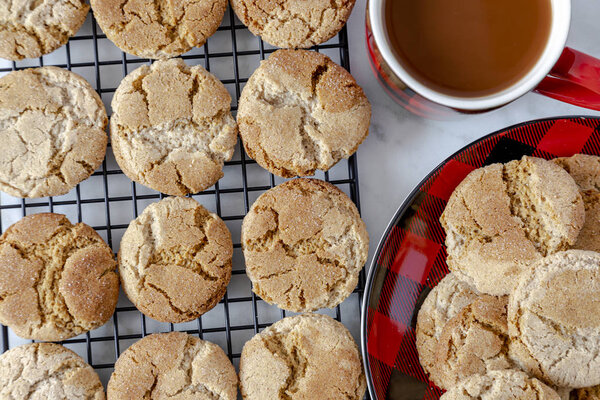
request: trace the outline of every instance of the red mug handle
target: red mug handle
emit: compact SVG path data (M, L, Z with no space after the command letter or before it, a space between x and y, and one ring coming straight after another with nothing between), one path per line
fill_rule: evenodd
M534 90L536 92L561 101L578 106L600 111L600 59L595 58L571 48L566 47L555 65L550 72Z

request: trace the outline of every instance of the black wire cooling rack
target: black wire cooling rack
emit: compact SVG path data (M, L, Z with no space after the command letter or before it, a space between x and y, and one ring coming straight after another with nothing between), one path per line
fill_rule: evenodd
M193 322L182 324L162 324L145 317L121 294L115 314L105 326L61 343L75 351L94 367L106 385L119 354L135 341L150 333L180 330L220 344L237 367L243 344L261 329L290 314L266 303L252 293L250 282L246 276L240 242L241 221L252 203L260 194L283 181L264 170L247 157L238 142L233 160L224 164L225 176L213 188L192 196L210 210L221 216L231 230L234 243L234 257L232 278L226 295L215 308ZM122 235L128 225L147 205L160 199L163 195L130 181L121 171L115 161L109 144L106 157L100 169L65 196L37 199L18 199L2 194L0 198L0 230L2 231L25 215L48 211L66 214L73 222L85 222L99 232L116 253ZM110 113L110 100L121 79L134 69L150 60L138 58L121 52L100 31L91 12L82 29L64 46L53 53L37 59L16 62L0 61L1 75L15 70L46 65L55 65L80 74L95 87ZM202 48L196 48L181 57L190 65L201 64L223 82L232 95L234 113L243 86L260 61L277 49L254 37L229 9L220 27ZM324 173L318 173L317 177L333 183L349 195L360 209L356 155ZM357 340L359 338L360 308L365 282L363 271L356 290L342 305L333 310L323 311L346 324ZM313 49L327 55L349 70L348 36L345 27L335 38ZM16 337L8 327L2 326L1 347L3 352L27 341Z

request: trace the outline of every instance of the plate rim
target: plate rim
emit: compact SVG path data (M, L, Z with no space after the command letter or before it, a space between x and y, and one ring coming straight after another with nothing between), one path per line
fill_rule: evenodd
M376 264L376 260L379 258L383 245L396 221L401 217L419 192L421 187L437 172L447 163L461 153L471 147L488 139L509 131L528 125L532 125L544 122L561 120L566 119L592 119L600 121L600 116L592 115L563 115L565 116L548 117L530 120L508 126L492 132L481 137L465 145L444 159L427 174L411 191L401 203L390 219L382 235L379 240L371 261L365 282L365 287L361 306L360 325L361 355L369 395L372 400L383 400L378 398L373 386L373 378L370 372L367 348L367 333L366 320L368 304L372 294L373 282L375 271L379 269Z

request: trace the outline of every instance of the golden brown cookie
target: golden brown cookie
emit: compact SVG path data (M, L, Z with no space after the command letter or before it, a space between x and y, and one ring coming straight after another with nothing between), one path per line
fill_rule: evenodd
M600 400L600 385L591 387L578 389L574 391L570 398L573 400Z
M125 2L118 0L91 0L91 5L96 19L100 27L111 41L123 51L141 57L159 59L174 57L185 53L193 48L202 46L206 41L218 28L223 18L227 5L227 0L182 0L178 1L170 0L166 1L156 0L134 0Z
M306 48L326 42L340 31L348 19L354 6L355 0L342 0L338 1L322 0L310 0L301 2L294 0L231 0L232 7L239 19L247 26L250 31L272 45L284 48Z
M0 141L3 145L0 151L0 190L17 197L38 197L62 195L90 176L103 160L106 150L107 136L104 130L108 121L103 103L92 87L79 75L57 67L41 67L12 72L0 79Z
M360 400L365 395L366 382L358 349L349 331L340 323L328 316L308 313L282 319L255 336L244 345L240 361L240 387L244 400L289 399L337 399Z
M600 252L600 192L593 190L581 191L581 193L585 208L585 222L573 247L574 249L588 250Z
M181 59L173 59L142 66L130 73L119 85L112 100L113 114L111 118L111 141L116 160L123 171L129 178L158 191L172 195L183 195L200 192L216 183L223 175L223 163L231 159L237 139L237 125L230 112L231 97L222 83L201 66L188 67Z
M121 354L115 365L115 369L107 386L107 399L114 400L155 399L202 400L206 399L235 400L237 395L237 377L233 366L227 356L218 345L181 332L153 334L145 337L131 346Z
M279 176L288 177L313 175L317 169L327 171L341 159L350 157L367 136L372 108L363 91L348 72L324 55L306 50L277 50L254 72L245 86L239 101L237 117L241 138L247 153L264 168Z
M345 194L334 186L324 181L300 178L286 182L264 193L257 199L244 219L242 226L242 244L246 265L246 272L253 284L253 291L269 303L291 311L312 311L325 307L333 308L347 298L357 285L359 273L367 260L369 240L365 226L354 204Z
M584 204L576 184L566 171L550 161L525 156L521 159L504 164L494 164L473 171L458 185L449 200L440 220L446 232L447 261L449 268L461 278L474 286L481 292L496 295L505 295L511 292L517 282L520 273L542 257L568 248L574 244L584 223Z
M72 225L64 215L51 213L41 213L25 217L8 228L0 237L0 323L7 325L18 335L23 338L47 341L58 341L73 337L101 326L113 315L117 303L119 282L112 250L91 227L82 223Z
M135 306L146 315L161 322L183 322L193 320L214 307L224 295L231 276L233 247L229 230L223 221L215 214L209 212L196 201L190 198L170 197L148 206L141 215L131 222L121 241L119 255L119 271L124 291Z
M553 160L555 163L563 168L568 172L583 191L588 190L593 190L600 191L600 157L598 156L582 154L577 154L571 157L557 158Z

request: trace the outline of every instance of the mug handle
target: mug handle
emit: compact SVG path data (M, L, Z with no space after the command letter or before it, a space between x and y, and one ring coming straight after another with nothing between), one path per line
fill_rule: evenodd
M600 59L595 58L566 46L558 61L550 72L533 91L561 101L578 106L594 110L600 111Z

